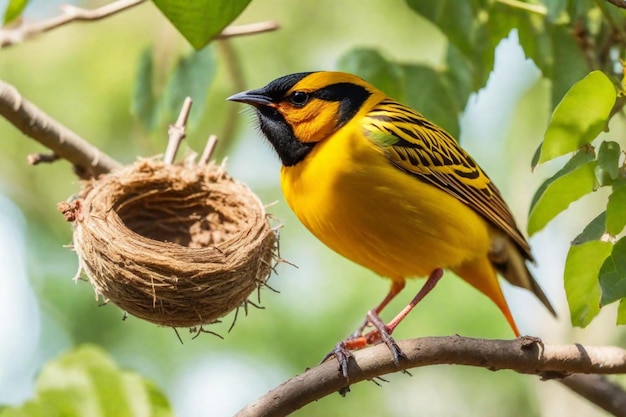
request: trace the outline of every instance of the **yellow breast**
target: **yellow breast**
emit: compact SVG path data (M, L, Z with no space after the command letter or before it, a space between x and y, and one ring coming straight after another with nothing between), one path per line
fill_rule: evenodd
M436 268L451 268L467 261L486 256L490 245L489 228L485 220L453 196L415 177L401 171L389 163L380 149L363 136L353 120L328 139L318 143L308 156L295 166L281 168L281 185L288 204L307 228L320 240L339 254L386 277L397 280L428 275Z

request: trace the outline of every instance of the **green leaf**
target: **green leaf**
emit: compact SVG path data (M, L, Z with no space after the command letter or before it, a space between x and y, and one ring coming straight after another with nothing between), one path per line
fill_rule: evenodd
M466 55L471 56L473 50L475 35L475 26L479 21L477 15L481 8L477 1L439 0L406 0L408 6L437 26L446 35L450 42Z
M146 48L140 57L131 104L131 112L143 125L148 131L152 130L157 122L157 116L158 106L153 87L154 71L151 48Z
M489 27L490 16L489 11L490 2L482 0L465 1L461 2L453 0L406 0L409 7L436 25L448 39L450 48L456 49L458 53L467 59L471 69L468 73L471 77L471 90L475 91L484 86L493 68L495 47L502 37L509 33L510 27L503 36L501 30L494 34L493 28Z
M598 165L596 169L596 174L599 184L604 185L611 185L617 178L619 170L619 161L621 154L620 146L617 142L611 141L603 141L598 150Z
M34 398L21 406L2 410L1 417L40 417L97 416L142 417L172 417L173 413L163 393L147 380L136 374L120 370L101 348L93 346L82 346L47 364L43 369L36 382Z
M600 309L601 290L598 280L598 273L604 261L610 253L613 246L610 242L591 241L580 245L570 247L565 264L564 279L564 284L569 307L572 325L580 327L586 327L598 313Z
M356 48L341 56L338 63L338 67L342 71L355 74L366 80L389 96L401 101L405 101L404 75L401 67L385 58L381 53L374 49L364 48Z
M621 232L626 225L626 186L621 186L621 187L614 189L612 193L609 197L606 213L606 231L613 236L615 236Z
M620 325L626 324L626 299L622 299L619 304L617 314L617 324Z
M474 90L473 85L473 72L472 65L468 58L462 55L457 48L449 44L446 53L446 69L443 73L444 81L449 85L448 89L451 96L455 102L454 110L457 114L457 119L460 114L467 106L467 101Z
M245 8L249 4L251 0L196 0L192 1L184 0L152 0L155 4L167 18L176 28L190 43L197 51L207 45L211 39L217 35L239 15Z
M405 75L406 91L406 103L423 114L427 118L446 130L454 137L458 138L460 130L459 123L459 115L460 111L454 111L456 107L456 101L450 88L442 74L429 67L420 65L403 65Z
M593 71L582 80L574 85L555 109L544 138L539 162L542 163L567 153L572 152L589 143L603 130L607 123L610 112L616 100L616 91L613 85L606 75L599 71Z
M165 117L169 120L175 120L179 112L186 97L191 97L193 104L189 118L189 127L192 128L200 121L206 107L208 90L214 78L216 71L216 63L213 48L207 47L200 51L194 52L188 56L180 59L170 76L163 98L163 105L165 109Z
M10 23L19 18L30 0L9 0L5 10L3 20L3 24L6 25Z
M548 20L551 21L557 20L566 10L568 2L568 0L552 0L550 1L546 1L545 3L548 11L547 16Z
M578 168L583 165L595 160L595 155L592 149L584 149L574 154L572 158L558 171L551 177L545 180L543 184L539 186L530 204L529 214L546 191L546 190L554 181Z
M573 202L585 195L593 191L596 187L595 169L596 161L591 161L552 181L537 200L529 215L528 226L528 232L531 236L535 233L544 228L553 218L566 209Z
M571 245L578 245L594 240L599 240L603 236L606 231L605 222L606 224L606 211L604 211L592 220L576 238L572 241Z
M541 151L542 143L536 148L536 149L531 160L531 171L533 171L536 167L539 161L539 159ZM537 195L538 194L534 195L537 196Z
M550 48L549 54L550 58L549 66L542 68L544 75L552 82L552 92L551 97L552 109L556 108L571 87L586 76L588 72L588 65L584 54L571 32L571 28L566 25L547 25L545 32L549 38Z
M623 237L615 244L611 252L602 265L599 275L599 282L602 290L601 305L606 305L618 300L626 297L626 237Z

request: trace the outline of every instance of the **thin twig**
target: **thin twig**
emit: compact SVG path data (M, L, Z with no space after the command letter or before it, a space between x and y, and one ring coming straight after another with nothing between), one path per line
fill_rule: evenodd
M254 23L234 26L230 26L224 29L215 39L225 39L233 37L263 33L277 30L281 27L277 22L271 21L263 21Z
M170 126L168 130L169 139L164 158L165 164L170 165L173 163L181 143L186 135L185 131L192 104L192 99L187 96L183 104L177 120L175 124Z
M62 14L40 22L28 23L23 23L15 27L7 29L0 29L0 48L8 47L25 41L43 33L66 25L73 22L82 21L94 21L106 18L145 2L147 0L120 0L92 10L80 8L72 5L62 5ZM216 36L216 39L225 39L233 37L263 33L279 29L279 23L272 21L264 21L244 25L230 26L224 29L220 34Z
M312 402L337 391L344 390L350 384L411 368L437 364L451 364L481 367L494 371L508 369L521 373L540 375L543 379L562 378L574 373L597 374L609 374L626 373L626 350L615 347L596 347L577 345L547 345L533 338L522 338L514 340L488 340L452 336L413 339L397 342L406 356L396 367L388 348L383 344L355 352L348 365L348 380L341 375L337 361L332 359L285 382L239 412L236 417L271 416L284 416ZM626 399L626 393L622 390L594 389L594 396L586 396L584 389L575 390L589 400L599 405L609 403L622 404ZM626 417L626 407L614 412L615 416ZM578 378L577 384L585 384L584 379ZM602 383L595 378L594 384Z
M198 165L206 165L208 164L215 149L217 142L217 135L210 135L208 139L202 154L198 162Z
M5 82L0 80L0 115L6 119L26 135L39 142L61 158L65 159L72 163L82 175L94 176L111 171L122 165L110 157L38 108L34 104L23 98L15 87Z
M145 0L119 0L96 9L89 10L70 5L66 5L62 6L63 14L40 22L36 22L28 24L23 24L14 28L8 29L0 29L0 48L6 47L23 42L42 33L55 29L75 21L93 21L102 19L113 15L145 2Z
M52 163L61 159L57 154L53 153L35 153L27 155L27 163L34 166L43 163Z

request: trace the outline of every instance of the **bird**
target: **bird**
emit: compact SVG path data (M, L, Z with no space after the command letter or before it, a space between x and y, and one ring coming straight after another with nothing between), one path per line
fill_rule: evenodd
M498 274L514 285L530 290L555 317L556 312L526 265L534 261L530 247L498 189L477 163L450 134L415 110L389 97L383 92L356 75L334 71L297 72L280 77L261 88L245 91L231 96L227 100L251 105L256 113L260 130L277 153L282 165L280 173L281 186L286 202L306 228L323 243L342 256L391 280L390 290L379 305L368 312L362 325L327 356L337 356L345 376L351 350L382 342L387 344L397 365L403 354L391 335L394 329L442 277L444 268L450 270L491 299L501 311L517 338L520 333L502 292ZM381 320L380 313L404 287L408 278L428 277L426 282L409 304L388 324Z

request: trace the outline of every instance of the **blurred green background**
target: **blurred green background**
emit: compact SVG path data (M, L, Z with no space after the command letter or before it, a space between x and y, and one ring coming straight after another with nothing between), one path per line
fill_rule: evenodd
M410 10L404 1L344 0L254 0L235 23L277 20L282 28L275 32L214 43L216 76L207 94L208 102L189 132L182 151L201 151L208 134L220 135L217 159L228 157L229 174L249 185L265 203L277 202L269 211L285 224L281 232L281 256L299 267L281 264L268 283L281 293L261 292L262 310L252 309L227 333L233 315L210 329L224 336L224 341L205 333L194 340L181 328L182 345L173 330L156 326L131 317L123 321L123 312L113 305L100 306L87 282L72 282L78 268L75 254L63 245L71 243L71 227L56 210L56 205L78 191L80 184L66 161L34 167L26 165L26 154L46 151L0 118L0 262L0 404L18 404L32 395L33 378L44 363L76 345L91 343L101 346L122 366L154 380L166 392L178 416L228 416L284 380L316 364L336 342L349 334L386 292L390 283L338 256L314 239L299 223L283 201L278 183L279 161L255 129L252 115L224 98L243 88L260 87L276 77L293 72L336 68L340 57L356 47L375 48L387 57L406 62L442 66L445 39L437 29ZM125 163L164 151L167 138L166 119L151 133L130 112L138 71L148 47L154 64L156 92L179 56L191 49L151 2L100 22L70 25L0 52L0 78L16 86L24 97L115 158ZM294 413L301 416L419 416L479 415L483 416L604 415L557 384L510 372L439 366L413 370L413 377L393 373L381 387L367 382L354 386L346 399L334 394ZM501 188L523 230L532 193L555 166L548 164L531 175L529 163L549 120L549 86L532 63L525 60L513 34L499 48L495 70L486 88L472 97L461 119L461 142ZM505 291L522 332L543 338L548 343L618 344L620 340L609 308L585 330L571 329L562 286L562 268L568 245L577 232L570 224L595 217L594 204L607 196L599 193L570 209L530 242L538 262L536 274L561 316L554 321L531 295L507 287ZM434 292L408 317L395 334L397 339L450 334L490 338L513 338L503 317L492 302L449 273ZM58 1L31 1L26 18L36 21L57 14ZM415 280L382 316L389 319L410 300L422 282ZM92 8L104 2L82 2L81 6Z

